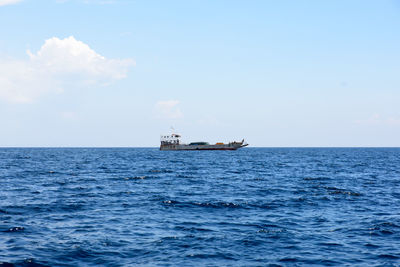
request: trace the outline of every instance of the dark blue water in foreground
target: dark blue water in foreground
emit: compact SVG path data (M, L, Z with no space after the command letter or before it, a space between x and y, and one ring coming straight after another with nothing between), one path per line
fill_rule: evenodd
M80 149L25 149L0 148L0 262L5 266L85 266L260 266L359 265L400 266L400 149L380 148L247 148L236 151L207 151L171 152L154 149Z

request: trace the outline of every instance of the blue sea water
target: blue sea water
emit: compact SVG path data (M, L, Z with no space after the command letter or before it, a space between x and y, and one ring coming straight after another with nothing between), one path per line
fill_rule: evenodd
M246 148L236 151L160 151L155 148L1 148L0 153L0 258L1 266L308 266L317 265L400 266L400 149L394 148Z

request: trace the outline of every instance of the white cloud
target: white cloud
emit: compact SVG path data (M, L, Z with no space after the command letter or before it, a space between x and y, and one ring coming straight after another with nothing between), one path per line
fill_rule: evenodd
M67 120L75 119L77 117L75 112L70 111L66 111L61 113L61 117L64 119L69 119Z
M23 0L0 0L0 6L15 4L22 1Z
M80 2L83 2L85 4L98 4L102 5L109 4L113 4L117 2L117 0L80 0ZM56 0L57 3L65 3L71 1L69 0Z
M355 122L356 124L365 125L377 125L375 126L381 125L400 126L400 117L396 116L388 117L381 116L380 114L373 114L371 117L363 120L358 120Z
M180 102L177 100L169 100L165 101L158 101L155 105L155 110L157 117L161 118L170 119L176 119L183 118L183 114L178 106L177 106Z
M58 93L63 92L63 86L69 86L106 85L115 80L118 80L126 77L129 67L135 64L133 60L129 59L107 59L94 51L86 44L77 40L73 36L63 39L54 37L47 40L37 53L33 53L28 50L29 60L0 60L0 98L13 102L29 102L46 92Z
M71 36L62 40L55 37L46 40L45 43L37 53L38 54L33 54L28 50L27 52L30 57L32 63L38 66L45 68L52 73L60 73L77 74L85 78L96 79L103 78L107 80L110 79L120 79L125 78L129 67L135 63L129 59L122 60L116 59L108 59L98 54L86 44L77 40L72 36Z

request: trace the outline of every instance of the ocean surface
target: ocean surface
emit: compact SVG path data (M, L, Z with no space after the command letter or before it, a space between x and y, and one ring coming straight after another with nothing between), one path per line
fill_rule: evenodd
M160 151L155 148L0 148L0 266L314 266L322 265L333 266L400 266L400 149L394 148L246 148L236 151Z

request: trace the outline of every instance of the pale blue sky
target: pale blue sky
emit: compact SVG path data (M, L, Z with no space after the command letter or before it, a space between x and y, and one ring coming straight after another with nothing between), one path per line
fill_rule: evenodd
M159 134L169 132L172 125L188 141L226 141L246 139L252 146L400 146L400 1L353 1L194 1L64 0L0 0L0 146L159 146Z

